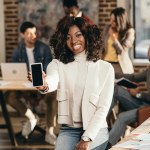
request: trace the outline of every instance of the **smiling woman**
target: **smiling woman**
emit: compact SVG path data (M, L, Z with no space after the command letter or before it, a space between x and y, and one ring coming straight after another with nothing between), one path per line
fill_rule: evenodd
M54 48L55 59L48 65L46 77L44 76L44 81L46 86L37 87L41 92L46 93L51 92L57 90L58 112L58 122L61 126L60 130L56 144L55 150L73 150L71 149L80 150L82 149L87 150L104 150L107 144L108 136L108 132L106 118L112 100L114 85L114 72L113 68L110 63L101 60L101 56L103 48L103 44L101 35L100 31L97 26L94 25L92 26L82 18L80 17L75 18L66 16L58 23L55 34L51 38L50 45ZM44 92L45 87L48 91Z

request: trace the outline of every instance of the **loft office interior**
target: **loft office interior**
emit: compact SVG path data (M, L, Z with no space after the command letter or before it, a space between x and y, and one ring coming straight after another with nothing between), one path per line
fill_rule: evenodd
M98 4L96 8L97 14L94 19L98 19L95 21L100 28L103 28L103 25L109 23L109 20L105 19L107 20L105 22L101 22L99 16L102 12L101 9L107 12L107 17L108 19L110 12L107 11L109 11L114 8L118 6L122 6L123 7L127 10L131 20L136 32L136 37L133 49L130 52L130 56L132 60L134 67L137 72L144 69L145 68L149 65L149 62L147 58L147 51L149 46L150 40L150 34L149 29L150 31L150 24L149 19L150 17L148 12L150 5L150 1L148 0L143 1L141 0L118 0L110 2L108 2L108 5L103 6L102 3L107 1L101 0L95 0L95 3ZM14 47L16 46L18 39L19 36L15 34L14 35L8 34L9 27L9 23L7 26L7 22L6 19L10 18L3 12L6 12L8 8L4 6L7 5L8 0L4 0L0 1L0 16L1 21L0 30L1 35L0 40L1 47L0 54L0 62L8 62L10 61L10 57ZM15 37L13 38L17 40L12 42L12 48L8 46L11 42L7 40L9 40L8 36L13 36ZM16 5L20 6L19 0L18 1L14 0L12 6ZM16 16L14 17L18 22L18 26L15 26L17 30L19 26L21 21L18 18L20 17L15 18ZM83 8L84 11L90 14L88 10ZM109 6L110 10L106 11ZM95 5L90 5L93 6L95 9ZM18 8L20 11L21 12L21 8ZM6 15L9 18L5 18ZM111 7L111 3L113 4ZM15 31L18 32L18 31L19 30ZM87 3L89 2L88 0Z

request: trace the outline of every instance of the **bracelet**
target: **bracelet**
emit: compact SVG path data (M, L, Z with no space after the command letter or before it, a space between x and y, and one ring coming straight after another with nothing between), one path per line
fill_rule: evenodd
M88 137L84 136L82 138L83 141L90 141L92 140Z

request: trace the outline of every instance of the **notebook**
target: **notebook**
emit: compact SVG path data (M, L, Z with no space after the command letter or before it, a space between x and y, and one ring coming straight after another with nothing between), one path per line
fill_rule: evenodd
M26 63L1 63L1 70L2 76L2 80L13 81L27 81L27 68Z
M137 83L130 81L130 80L123 77L119 79L116 79L116 83L119 85L129 88L137 88L138 87Z

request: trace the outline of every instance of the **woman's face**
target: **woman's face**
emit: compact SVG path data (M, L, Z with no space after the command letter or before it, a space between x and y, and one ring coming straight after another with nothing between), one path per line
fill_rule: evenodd
M70 27L67 37L67 43L66 43L69 49L75 54L76 54L80 53L85 50L85 39L83 35L82 34L82 33L79 28L75 25L71 27Z
M115 17L113 13L110 17L110 21L111 27L115 29L117 27L116 24Z

